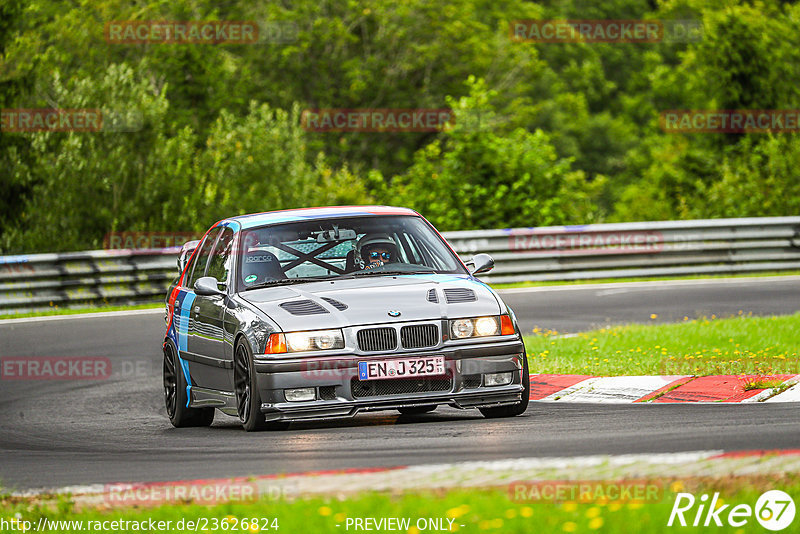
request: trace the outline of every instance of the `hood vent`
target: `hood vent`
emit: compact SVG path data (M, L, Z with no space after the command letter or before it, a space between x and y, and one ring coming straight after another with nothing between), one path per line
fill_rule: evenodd
M450 288L444 290L446 300L448 304L458 303L473 302L477 300L476 296L473 290L465 288Z
M320 314L326 314L330 312L317 303L311 300L299 300L297 301L286 302L279 305L281 308L294 315L300 316Z
M439 301L437 293L435 289L430 289L427 293L427 301L434 303L438 303Z
M346 310L348 307L347 305L335 299L326 297L322 297L322 300L324 300L328 303L335 307L337 310L342 311Z

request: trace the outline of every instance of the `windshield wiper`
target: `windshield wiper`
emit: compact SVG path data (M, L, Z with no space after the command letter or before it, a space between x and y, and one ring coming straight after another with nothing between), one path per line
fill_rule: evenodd
M402 270L364 270L352 273L348 276L358 277L362 276L381 275L401 275L424 274L433 274L437 271L430 269L428 270L408 270L410 271Z
M335 278L335 276L319 276L317 277L310 277L294 278L278 279L261 283L251 286L245 287L242 291L257 289L287 285L291 285L297 283L305 283L322 281L326 281Z

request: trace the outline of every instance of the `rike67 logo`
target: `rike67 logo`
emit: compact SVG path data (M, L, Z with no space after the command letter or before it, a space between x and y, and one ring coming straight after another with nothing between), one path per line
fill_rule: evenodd
M764 528L773 531L781 531L791 525L795 517L796 509L793 499L785 492L778 490L771 490L762 494L757 500L754 508L748 504L738 504L734 506L723 504L718 493L714 493L710 501L708 495L703 493L698 500L692 493L678 493L668 520L667 526L686 526L690 524L695 527L700 526L717 526L721 527L725 524L734 527L742 527L748 524L753 517Z

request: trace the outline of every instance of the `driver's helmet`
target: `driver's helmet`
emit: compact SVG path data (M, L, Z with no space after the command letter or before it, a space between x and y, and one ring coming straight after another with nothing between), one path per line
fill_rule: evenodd
M356 249L357 256L356 261L362 268L373 268L388 263L393 263L398 261L398 248L395 242L388 234L382 233L376 234L366 234L357 242Z

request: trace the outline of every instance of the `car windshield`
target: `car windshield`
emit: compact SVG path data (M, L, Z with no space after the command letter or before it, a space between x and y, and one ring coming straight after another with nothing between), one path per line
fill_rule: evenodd
M466 274L464 267L439 235L419 216L371 216L307 221L267 226L247 230L241 233L241 258L237 275L239 287L244 289L297 282L306 282L337 278L371 275L430 273Z

